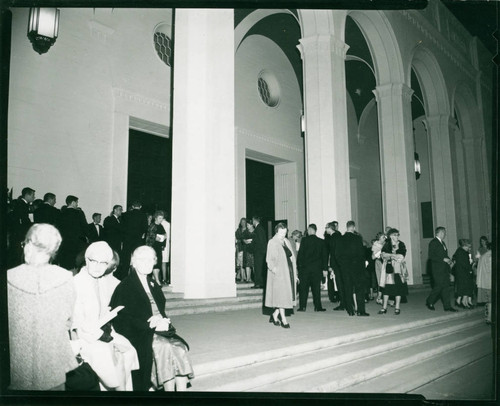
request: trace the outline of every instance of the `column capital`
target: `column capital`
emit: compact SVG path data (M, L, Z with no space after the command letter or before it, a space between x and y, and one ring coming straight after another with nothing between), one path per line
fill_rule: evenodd
M390 97L397 97L402 96L404 100L410 102L414 91L404 83L389 83L377 86L373 92L375 95L377 103L384 99Z
M346 43L332 35L316 35L303 38L299 39L299 44L297 47L301 53L301 57L304 61L305 56L309 54L318 52L323 53L329 52L332 56L336 56L340 58L345 59L346 53L349 47Z

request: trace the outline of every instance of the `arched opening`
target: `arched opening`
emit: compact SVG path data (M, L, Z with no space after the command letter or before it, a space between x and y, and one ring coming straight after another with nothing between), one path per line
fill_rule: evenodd
M351 203L352 218L357 223L359 231L367 242L375 237L376 233L383 230L383 210L380 159L378 121L378 115L374 92L376 85L376 81L373 61L368 44L360 29L354 20L348 16L345 25L345 41L349 46L346 56L345 70L346 74L347 108Z
M450 104L445 81L440 67L434 55L426 48L418 46L414 49L408 76L409 81L413 90L417 90L421 95L425 111L425 131L427 139L427 148L429 152L430 192L430 204L428 198L428 190L426 182L417 181L417 193L420 204L424 199L432 213L432 228L443 225L447 230L447 243L451 255L457 246L457 236L454 200L453 179L454 175L452 166L450 142L450 121L451 117ZM423 234L423 226L421 224L422 258L427 257L427 240L433 236ZM422 222L424 216L429 217L431 213L422 211L421 206L420 214ZM419 148L418 154L426 148L423 144ZM419 117L412 117L414 121Z
M275 220L286 220L290 230L305 228L304 148L301 127L301 117L303 113L302 92L302 61L297 47L301 34L300 26L294 13L288 10L236 10L235 16L235 119L237 192L236 197L236 222L242 216L262 213L250 213L247 208L248 198L259 193L258 187L252 189L247 187L248 170L258 170L262 165L246 164L247 160L269 165L274 168L274 176L262 178L269 182L273 182L274 200L268 207L274 206L274 214L265 216L266 225Z

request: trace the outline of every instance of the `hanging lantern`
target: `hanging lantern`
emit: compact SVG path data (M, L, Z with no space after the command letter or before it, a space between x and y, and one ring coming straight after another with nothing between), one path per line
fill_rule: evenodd
M414 167L416 179L419 179L421 175L421 167L418 153L415 153L414 156Z
M41 55L41 54L46 53L55 42L58 35L60 10L56 8L30 8L28 31L27 35L31 42L34 50Z

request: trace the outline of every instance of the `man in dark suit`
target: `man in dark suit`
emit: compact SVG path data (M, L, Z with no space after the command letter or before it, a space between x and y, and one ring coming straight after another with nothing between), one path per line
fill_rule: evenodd
M55 207L56 199L56 194L48 192L44 196L44 201L34 212L34 223L45 223L50 224L55 226L58 222L60 210Z
M102 217L100 213L94 213L92 216L93 222L88 224L87 231L87 236L90 244L94 242L101 241L103 241L103 227L104 226L100 225L101 220L101 216Z
M87 247L87 229L88 225L83 211L78 206L79 201L78 197L69 194L66 199L66 208L62 210L59 217L59 221L57 226L62 236L62 241L57 258L60 265L64 268L70 270L75 268L76 256Z
M365 249L361 236L355 232L355 221L348 221L346 225L346 232L337 242L335 252L336 258L340 266L344 288L343 292L346 311L351 316L355 314L353 292L356 296L357 310L357 316L370 316L365 310L365 302L364 302L366 286L365 265Z
M435 237L429 242L428 254L431 265L432 277L434 281L434 285L432 290L426 301L427 308L431 310L435 310L434 304L441 298L443 305L445 311L454 312L458 311L451 306L450 270L453 261L449 259L447 248L444 239L446 235L446 229L443 227L437 227L435 231Z
M251 288L263 288L265 283L265 278L267 275L266 257L267 245L267 241L266 232L261 224L261 218L257 216L253 216L252 221L255 228L254 232L254 236L252 242L252 248L254 255L254 286Z
M7 264L9 268L19 265L23 262L23 249L22 244L29 228L31 227L32 223L29 216L30 210L30 205L35 199L35 190L28 187L22 188L21 196L12 202L12 210L8 215L7 221L9 232L9 246L7 258Z
M104 219L103 225L104 229L104 239L110 246L110 247L120 255L121 255L123 238L123 225L121 219L123 209L121 205L114 205L112 211L110 215Z
M335 253L337 242L341 237L341 233L335 230L338 226L338 222L331 222L326 225L325 231L326 235L325 241L326 245L326 249L328 273L328 289L330 298L334 297L335 295L339 302L339 305L333 309L337 311L341 310L345 310L345 305L342 276L340 266L336 258L336 253ZM332 274L333 274L335 282L334 286ZM336 284L336 290L334 289Z
M138 201L134 201L132 204L130 209L122 215L123 231L123 247L121 259L122 268L124 275L114 273L119 279L121 276L125 277L129 268L131 255L135 249L143 244L143 239L148 227L147 216L142 210L142 204Z
M326 263L327 256L326 255L325 242L316 235L317 228L315 224L308 225L308 235L302 239L298 254L297 260L299 271L299 307L298 311L305 311L310 287L312 292L314 307L314 311L326 311L321 304L321 295L320 288L323 271L327 268Z

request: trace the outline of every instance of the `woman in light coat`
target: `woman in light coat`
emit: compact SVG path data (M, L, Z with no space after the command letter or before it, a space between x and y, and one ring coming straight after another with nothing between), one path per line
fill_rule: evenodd
M487 250L484 254L481 255L478 262L477 273L477 282L478 292L477 303L486 303L485 311L486 319L486 323L489 324L491 323L491 308L492 276L492 266L491 247L491 243L488 243Z
M296 291L295 287L298 280L296 266L296 261L291 244L286 237L287 229L284 223L278 223L275 228L275 236L268 242L266 260L268 268L267 279L265 302L265 306L275 309L269 321L278 326L285 328L291 328L285 317L285 309L292 309L296 303Z
M66 373L76 368L78 364L70 344L69 332L75 297L72 273L58 266L49 263L56 253L61 243L61 235L54 226L42 223L33 225L28 231L24 243L24 255L25 263L7 271L8 318L10 358L10 389L19 390L65 390Z
M74 278L77 297L75 305L73 320L73 328L76 332L80 346L80 353L83 359L88 362L99 378L102 389L111 390L131 391L133 389L131 371L139 368L138 357L135 349L127 339L112 329L110 323L103 323L104 319L110 314L108 305L115 289L119 282L111 273L115 267L113 263L113 252L106 242L101 241L90 244L85 253L86 264Z

